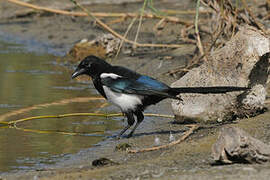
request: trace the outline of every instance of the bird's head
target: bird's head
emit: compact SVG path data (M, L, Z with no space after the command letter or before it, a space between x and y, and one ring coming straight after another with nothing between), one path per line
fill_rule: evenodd
M109 64L105 61L95 56L87 56L87 57L83 59L77 67L75 71L74 71L72 75L72 79L84 74L91 76L93 78L100 75L102 73L108 68L112 65Z

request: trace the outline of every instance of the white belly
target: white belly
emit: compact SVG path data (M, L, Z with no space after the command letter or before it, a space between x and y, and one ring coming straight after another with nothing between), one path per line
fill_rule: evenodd
M142 99L143 97L139 95L125 94L114 92L107 87L105 86L103 86L104 91L107 97L107 100L113 104L119 107L122 111L126 111L130 109L133 110L135 109L137 105L141 105L142 103Z

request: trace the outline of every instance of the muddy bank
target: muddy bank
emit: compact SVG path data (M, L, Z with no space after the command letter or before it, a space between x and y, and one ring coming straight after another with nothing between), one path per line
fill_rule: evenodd
M67 16L39 11L23 7L7 2L1 2L0 11L1 12L0 16L2 17L0 21L1 29L1 33L8 36L8 39L15 39L14 36L25 43L30 39L48 46L51 53L55 53L58 55L64 55L74 44L82 39L93 39L106 31L97 26L89 17L81 17ZM153 23L158 23L160 19L153 20L145 20L141 30L138 42L145 43L164 43L166 42L175 41L175 37L181 33L177 30L182 26L180 25L172 24L164 29L161 34L153 33ZM114 1L117 3L109 4L106 0L106 3L101 3L104 1L96 1L90 5L88 1L80 1L83 6L91 8L91 12L109 12L113 13L130 12L137 12L137 10L141 8L141 1L137 0L128 3L124 0L122 1ZM43 2L36 0L29 2L34 4L46 7L52 7L56 9L79 11L81 10L77 8L70 2L63 0ZM104 22L109 24L113 29L122 34L124 34L131 21L131 17L120 21L120 23L113 23L114 18L101 18ZM175 8L184 10L193 8L195 4L185 3L179 3L175 2ZM171 7L171 3L160 1L155 2L155 7L158 8L162 7L163 9ZM137 21L130 31L128 38L134 39L137 29L138 22ZM161 52L167 51L166 49Z
M81 160L76 162L66 161L63 166L56 167L52 169L45 169L41 171L35 171L24 173L11 174L3 177L10 179L27 179L35 177L42 179L99 179L149 179L153 178L162 179L179 179L179 177L186 179L218 179L222 178L235 179L244 179L248 178L263 179L268 179L270 173L269 169L270 165L269 163L259 165L238 164L223 166L213 164L210 150L217 137L218 131L221 127L213 126L203 126L198 131L185 142L170 148L152 152L133 154L129 154L125 152L114 151L114 147L119 143L126 142L137 148L153 145L155 136L158 136L164 142L168 141L168 134L166 133L151 135L136 136L131 139L125 139L108 143L103 145L103 150L94 152L92 151L81 153ZM233 126L239 127L245 130L253 136L265 142L269 142L270 138L269 132L270 122L270 114L266 113L255 118L245 119L234 124ZM90 166L94 157L106 157L120 164L97 168ZM173 129L177 131L180 136L182 125L173 125ZM164 129L167 127L162 124Z
M180 124L172 124L173 119L146 117L143 123L136 132L134 138L117 140L109 139L95 148L84 150L68 159L53 166L46 169L40 169L36 171L20 172L12 174L4 174L0 177L10 179L128 179L149 179L153 178L160 179L218 179L222 178L235 179L245 179L249 178L264 179L268 179L270 172L270 164L256 165L238 164L226 166L212 165L213 161L211 157L211 146L215 141L221 125L203 125L191 136L184 142L180 144L169 148L151 152L132 154L115 150L116 145L123 143L129 143L134 149L155 146L155 138L159 138L162 144L168 144L170 133L177 139L190 128ZM103 32L100 28L89 22L87 18L77 18L58 15L46 14L35 14L22 17L12 17L13 12L22 11L22 8L5 2L1 2L1 12L3 17L0 21L0 30L8 40L12 40L21 39L21 42L26 44L33 41L43 44L47 51L57 55L64 55L74 43L84 38L92 39ZM140 51L133 56L122 54L119 59L114 63L123 65L142 73L155 77L169 84L175 80L174 77L163 75L170 69L180 66L186 65L186 61L193 52L193 46L185 46L179 50L157 49L147 49L147 52ZM253 136L267 143L270 141L270 112L266 113L254 118L245 119L237 121L232 125L242 128ZM176 29L177 25L169 26L164 33L159 36L149 32L151 28L150 22L145 22L139 41L156 43L163 42L172 42L179 32L171 29ZM146 112L165 114L171 114L170 100L166 100L155 106L150 107ZM95 4L93 8L96 11L103 11L108 10L118 12L124 11L125 5ZM92 161L101 157L105 157L113 161L118 163L118 165L109 165L104 167L96 168L91 165ZM129 22L123 22L120 24L113 24L112 26L123 34ZM194 4L182 4L175 2L175 9L183 9L194 6ZM161 1L157 1L157 7L167 8L172 4ZM134 10L141 8L141 3L135 2L128 6ZM166 59L166 56L172 56L172 59ZM32 1L30 2L41 3L38 1ZM134 36L135 30L130 36Z

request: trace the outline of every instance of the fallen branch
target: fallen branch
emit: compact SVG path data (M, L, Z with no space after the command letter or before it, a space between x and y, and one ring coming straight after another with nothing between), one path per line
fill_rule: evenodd
M165 148L167 148L174 145L178 144L182 142L187 138L193 133L194 133L195 130L199 128L199 126L197 125L187 125L191 127L181 138L168 144L154 147L142 149L136 150L127 150L128 153L135 153L146 152L153 151Z

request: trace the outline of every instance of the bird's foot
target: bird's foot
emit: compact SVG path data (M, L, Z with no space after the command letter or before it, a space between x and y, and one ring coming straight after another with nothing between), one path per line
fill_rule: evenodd
M121 134L119 134L114 138L117 140L121 139Z
M115 139L118 140L122 138L122 135L124 136L123 137L128 138L132 137L134 132L130 132L128 135L123 135L124 134L122 133L117 134L119 135L114 136Z
M127 138L131 138L133 136L133 132L132 132L128 134L127 137Z

